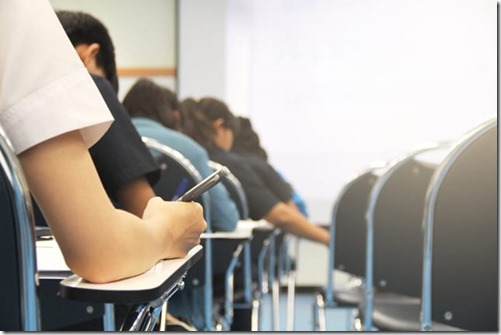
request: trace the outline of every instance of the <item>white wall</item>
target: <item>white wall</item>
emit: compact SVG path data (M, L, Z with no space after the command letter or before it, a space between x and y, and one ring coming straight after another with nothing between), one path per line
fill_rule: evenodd
M423 143L456 138L485 119L497 115L497 41L496 0L273 0L228 0L227 55L228 72L226 76L227 100L235 113L250 115L274 164L286 175L308 202L314 222L328 222L335 195L346 180L374 160L394 158Z
M54 9L81 11L88 13L100 20L107 28L115 47L117 68L176 68L176 19L175 0L79 0L49 0ZM137 76L123 76L119 78L120 89L118 97L122 98L133 83L137 80ZM150 77L155 81L172 89L176 89L176 82L175 77L162 75Z
M225 53L226 37L226 0L183 0L179 3L179 12L178 77L183 79L178 81L178 93L180 98L192 97L211 96L221 99L225 99L225 77L226 69L225 65L226 57Z

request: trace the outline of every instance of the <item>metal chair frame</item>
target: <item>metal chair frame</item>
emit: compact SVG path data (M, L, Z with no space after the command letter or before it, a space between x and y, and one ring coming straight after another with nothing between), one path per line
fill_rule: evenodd
M497 127L497 117L486 121L464 135L438 168L436 172L433 176L428 189L425 203L423 223L424 229L423 264L422 290L421 321L421 331L432 331L432 279L433 239L434 217L436 202L441 188L448 173L453 165L468 147L485 134Z
M333 206L331 218L331 223L329 228L330 240L329 245L328 268L328 277L324 295L320 293L316 295L313 307L314 330L326 331L326 309L341 308L334 300L335 292L334 274L335 266L335 247L337 216L341 202L346 194L351 188L362 176L384 168L387 163L378 161L373 163L357 174L348 179L338 194Z
M212 247L211 240L210 238L206 240L204 255L205 268L204 283L204 312L205 326L206 330L210 330L214 327L212 315L213 296L212 289ZM142 137L142 140L148 148L171 158L183 167L185 170L195 182L199 182L203 179L200 174L187 158L185 157L179 152L153 139L146 137ZM208 193L204 193L200 196L204 209L204 216L207 223L207 227L206 232L211 234L212 230L210 223L210 199Z
M29 190L20 164L9 140L3 129L0 126L0 163L5 179L8 184L8 192L12 201L11 205L16 221L12 223L15 227L16 234L15 238L18 251L17 256L19 264L19 275L20 281L19 286L20 316L21 324L19 330L28 331L37 331L41 329L40 324L40 319L38 307L36 254L35 243L35 237L32 205Z
M365 281L366 279L364 298L365 309L364 314L364 329L368 331L373 330L372 317L374 300L373 267L374 263L373 259L374 255L374 221L376 205L383 190L389 179L404 165L422 153L438 149L445 146L445 143L434 143L415 150L411 153L398 158L392 162L388 164L383 173L378 179L374 185L370 193L366 215L367 227L366 250Z

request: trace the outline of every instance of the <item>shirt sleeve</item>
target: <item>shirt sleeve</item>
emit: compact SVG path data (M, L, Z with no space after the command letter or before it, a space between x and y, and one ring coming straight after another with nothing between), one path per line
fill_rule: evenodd
M93 144L106 132L113 119L90 76L75 51L58 20L48 0L1 0L0 5L0 123L11 142L14 149L17 154L43 141L73 130L80 130L84 140L89 147Z

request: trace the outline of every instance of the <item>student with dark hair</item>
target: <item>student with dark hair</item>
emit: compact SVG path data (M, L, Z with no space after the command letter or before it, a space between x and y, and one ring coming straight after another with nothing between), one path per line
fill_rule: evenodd
M178 151L187 158L204 178L213 173L208 164L209 158L205 149L188 136L180 132L183 124L183 116L180 111L180 104L175 93L165 87L158 85L149 79L141 78L130 88L123 101L123 105L132 118L132 122L141 135L154 139ZM211 228L215 231L234 231L239 218L237 207L222 184L218 184L208 191L210 196Z
M20 160L30 190L41 209L62 251L66 262L72 271L90 282L103 283L138 275L149 269L158 261L165 258L184 257L190 249L200 242L200 234L206 227L201 206L195 203L168 203L157 197L149 200L143 215L139 217L115 208L104 190L88 150L106 132L113 119L97 88L71 46L48 1L4 0L0 3L0 122Z
M115 120L106 134L94 146L89 149L90 153L107 193L117 206L140 217L148 200L156 195L151 187L159 179L160 171L152 156L144 144L122 105L118 99L117 94L108 78L116 79L116 71L114 51L114 46L106 28L100 21L87 13L70 11L56 11L57 16L74 47L90 74L112 114Z
M268 160L268 155L266 151L262 146L258 135L254 129L251 121L248 117L236 116L237 121L238 125L238 129L234 135L234 139L232 147L232 151L243 154L247 154L255 156L260 158L266 161Z
M208 164L209 158L205 149L188 136L180 132L184 123L183 116L180 111L180 104L175 93L165 87L158 85L148 78L140 78L129 90L123 100L123 104L130 116L135 127L141 135L154 139L178 151L187 158L204 178L213 173ZM226 189L221 183L208 190L210 198L211 227L213 231L233 231L236 227L239 217L237 206L231 199ZM201 329L204 324L202 305L196 306L191 305L192 296L203 295L203 287L190 289L186 289L174 296L169 303L169 311L186 324L191 324ZM169 323L173 321L168 319Z
M262 160L268 164L268 157L266 150L261 145L259 137L253 127L250 119L242 116L238 116L236 117L238 124L237 130L234 136L232 151L234 152L252 157L252 161L256 163L257 167L262 166L266 166L267 164L263 164L258 161ZM308 217L307 207L301 196L296 192L290 183L286 181L286 180L280 172L274 171L278 174L282 181L290 187L292 200L302 214Z
M255 220L264 219L293 234L327 245L329 244L329 235L327 231L320 227L311 223L297 208L292 201L291 189L271 166L261 159L253 159L246 155L242 155L231 151L235 133L238 129L238 124L235 117L224 102L214 98L201 98L195 105L192 100L182 104L184 108L185 125L183 131L203 146L208 152L211 159L228 167L241 183L248 200L250 217Z
M119 207L141 218L149 200L155 196L153 186L160 176L160 171L147 147L143 143L139 134L133 125L125 109L118 99L117 95L118 85L113 42L104 24L89 14L81 12L67 11L55 11L59 20L83 63L91 75L115 120L105 135L89 150L101 180L111 200ZM126 312L122 305L118 307L120 316ZM95 323L88 323L89 327L94 327ZM184 222L177 222L177 224L187 224ZM73 330L80 326L72 326ZM199 235L203 231L198 231Z

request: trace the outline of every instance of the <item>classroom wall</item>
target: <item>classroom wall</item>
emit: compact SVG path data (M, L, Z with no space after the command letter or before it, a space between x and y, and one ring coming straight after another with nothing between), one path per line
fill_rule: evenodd
M172 89L176 88L176 21L176 0L66 0L49 0L54 9L74 10L86 12L98 18L107 28L115 46L116 59L119 76L119 97L123 98L127 91L140 76L148 76L155 81Z

